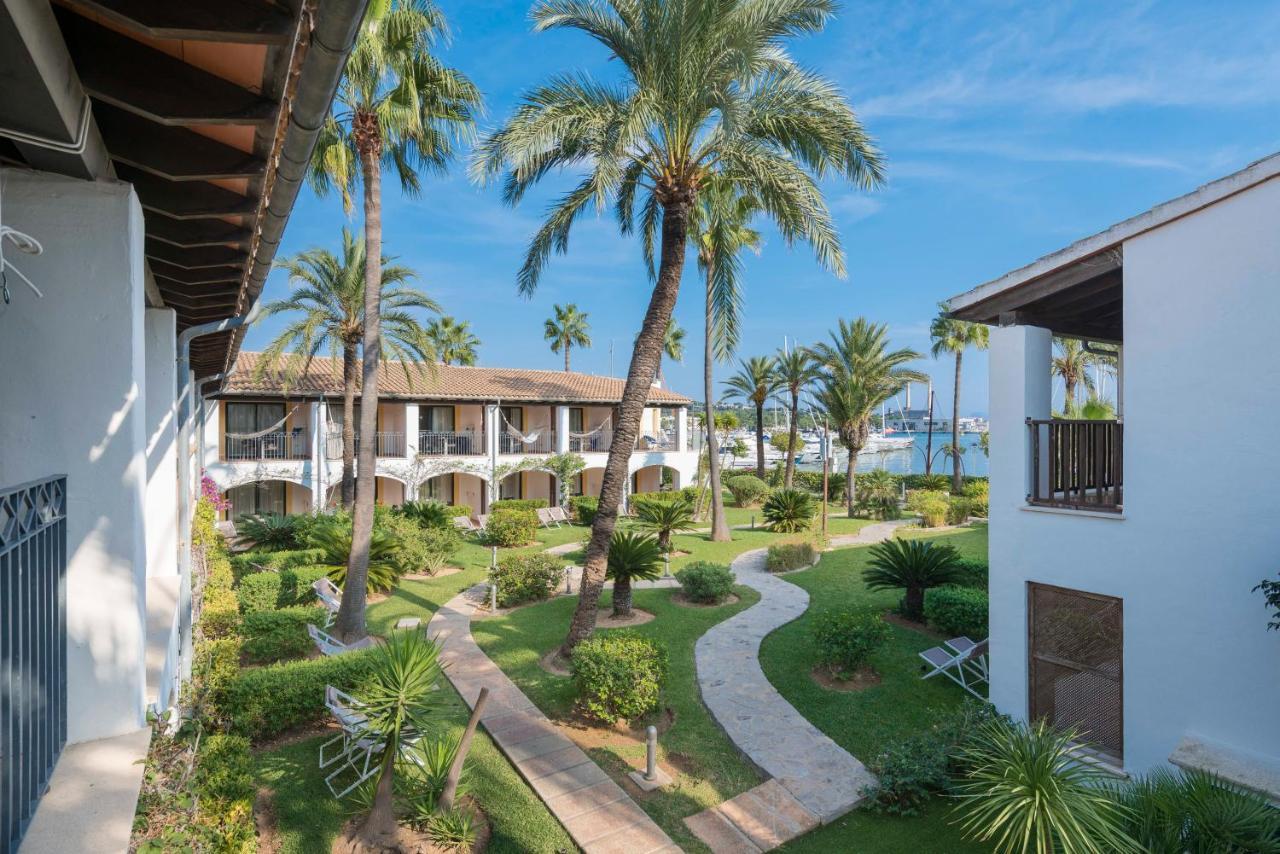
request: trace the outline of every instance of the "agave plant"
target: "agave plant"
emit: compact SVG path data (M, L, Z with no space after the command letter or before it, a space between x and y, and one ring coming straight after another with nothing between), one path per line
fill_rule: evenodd
M634 502L637 517L636 528L656 535L659 547L664 554L672 550L671 540L673 533L692 530L695 526L693 503L682 497L672 501L638 499Z
M607 579L613 580L613 616L623 618L632 617L632 582L636 580L654 580L660 576L663 560L663 552L655 536L635 530L617 530L611 537L607 566Z
M868 589L904 589L903 615L909 619L918 621L922 619L925 593L928 588L942 585L958 579L963 564L958 552L953 546L936 544L923 539L902 539L892 538L873 546L870 551L871 558L862 576Z
M402 543L398 537L385 529L374 529L371 536L368 577L368 590L375 592L388 592L396 587L401 571L400 554L402 550ZM352 526L338 523L317 526L311 535L310 546L324 551L319 563L328 567L328 577L340 588L345 586L352 536Z
M414 521L422 528L449 528L452 524L452 515L447 504L437 500L432 499L423 501L406 501L398 508L398 512L405 517Z
M449 772L458 752L461 740L448 737L423 738L408 749L410 761L404 763L402 786L409 809L409 820L420 829L425 829L437 812L437 803L445 787ZM469 779L464 764L463 773L456 795L460 797L469 790Z
M263 551L278 551L299 548L298 531L294 516L275 514L254 514L242 516L236 523L237 534L242 538L252 543L254 548Z
M773 492L765 502L762 509L763 515L771 531L789 533L804 531L810 528L815 511L814 501L808 492L802 490L785 488Z
M1141 851L1140 847L1121 827L1129 817L1129 809L1111 798L1103 784L1109 777L1104 772L1076 760L1072 754L1077 737L1075 732L1056 730L1042 720L1028 725L997 718L982 726L960 756L965 771L956 787L960 825L968 837L991 843L999 854L1105 854Z

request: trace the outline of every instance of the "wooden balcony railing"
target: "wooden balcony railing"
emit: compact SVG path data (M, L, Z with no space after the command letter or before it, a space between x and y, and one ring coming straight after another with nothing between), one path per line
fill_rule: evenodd
M1062 419L1044 420L1026 419L1031 436L1032 476L1027 502L1034 505L1113 512L1121 511L1123 503L1123 423L1118 420L1096 420Z

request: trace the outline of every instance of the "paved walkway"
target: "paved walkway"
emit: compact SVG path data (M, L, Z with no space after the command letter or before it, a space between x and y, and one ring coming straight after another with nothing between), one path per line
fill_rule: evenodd
M470 625L472 614L487 594L487 585L478 585L446 602L428 623L428 634L442 644L441 660L447 676L469 706L473 706L482 687L489 687L490 695L480 720L494 741L586 854L666 854L681 851L660 827L650 819L614 781L567 737L560 733L504 673L482 651L471 636Z

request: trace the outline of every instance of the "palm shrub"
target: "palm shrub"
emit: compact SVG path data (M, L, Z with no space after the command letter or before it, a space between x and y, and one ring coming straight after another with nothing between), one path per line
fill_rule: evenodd
M451 527L453 515L446 504L437 500L425 500L423 501L406 501L398 509L398 513L415 522L423 528L444 528Z
M255 549L270 552L298 549L301 544L295 519L291 516L271 513L246 515L239 518L236 522L236 532L242 538L251 542Z
M1166 769L1158 769L1128 784L1113 783L1110 788L1112 797L1127 810L1120 827L1150 854L1208 854L1214 852L1280 852L1280 811L1258 795L1230 785L1212 773L1193 769L1175 773Z
M1130 816L1129 809L1111 798L1105 785L1110 775L1072 757L1078 733L1055 729L1042 719L1029 725L998 718L983 725L960 754L964 772L956 787L960 825L968 837L992 844L999 854L1108 854L1140 851L1139 844L1122 829Z
M931 473L912 476L907 477L907 484L909 488L940 492L946 492L949 487L949 481L945 475Z
M725 486L730 492L736 505L740 507L747 507L758 503L769 493L769 487L763 479L754 475L744 474L726 479Z
M401 541L393 532L380 528L372 531L370 541L367 587L372 592L390 592L397 584L402 570ZM310 545L320 550L323 556L317 563L327 566L329 578L340 588L345 587L350 552L352 545L352 528L348 525L335 523L318 527L311 535Z
M792 533L809 530L816 510L811 495L801 490L784 488L773 492L764 503L762 512L770 530L775 532Z
M632 615L632 582L638 580L655 580L661 575L663 561L663 552L656 537L639 531L623 529L614 532L611 538L607 566L607 578L613 581L613 616L626 619Z
M696 526L693 505L683 495L676 493L679 497L673 500L637 499L633 502L637 517L635 527L641 530L656 535L660 549L665 553L672 550L671 540L673 533L692 530Z
M960 575L961 563L958 551L952 546L935 544L926 540L893 538L871 547L868 567L863 570L863 581L869 589L905 589L902 612L906 618L917 621L922 619L926 589L956 581Z
M900 515L899 502L900 480L881 468L864 474L859 478L855 510L858 515L881 520L897 519Z

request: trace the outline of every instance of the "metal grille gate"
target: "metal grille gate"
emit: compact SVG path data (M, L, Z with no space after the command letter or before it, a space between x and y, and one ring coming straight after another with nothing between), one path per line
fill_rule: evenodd
M66 740L67 725L66 630L66 476L56 476L0 490L0 854L13 854L19 844Z
M1054 727L1075 729L1088 744L1119 764L1123 761L1123 614L1122 599L1039 584L1029 583L1030 712L1032 719L1046 718Z

